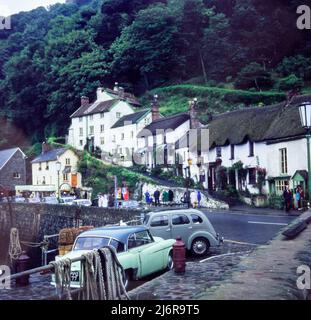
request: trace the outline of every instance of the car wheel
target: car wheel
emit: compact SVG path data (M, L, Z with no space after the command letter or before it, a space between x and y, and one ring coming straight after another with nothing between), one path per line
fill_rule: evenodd
M173 255L172 250L169 254L168 259L167 268L166 268L169 272L169 270L173 270L174 266Z
M197 238L192 242L191 249L191 253L196 256L200 257L205 255L208 253L210 246L210 244L208 240L204 238Z

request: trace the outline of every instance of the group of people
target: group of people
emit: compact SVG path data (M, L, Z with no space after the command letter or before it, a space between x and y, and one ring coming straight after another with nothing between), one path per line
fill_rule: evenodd
M154 203L155 206L159 206L162 204L161 203L165 205L173 205L174 201L174 193L172 190L166 191L166 190L161 193L158 189L154 191L153 196L147 190L145 193L145 202L150 206Z
M114 195L110 193L111 194L99 194L98 197L98 207L105 208L111 208L115 206L115 199Z
M173 191L171 189L167 191L165 189L162 193L157 189L156 189L153 194L152 196L149 191L145 191L145 201L150 207L153 203L156 206L160 206L161 204L166 205L170 205L171 207L174 203L174 200L175 196ZM183 196L181 200L181 202L187 204L188 208L192 207L193 208L197 208L201 206L201 202L202 196L200 191L186 191Z
M293 192L290 190L288 185L287 184L283 193L283 196L285 204L285 208L286 212L289 212L291 209L302 210L303 208L304 193L303 189L301 185L298 185L294 190Z

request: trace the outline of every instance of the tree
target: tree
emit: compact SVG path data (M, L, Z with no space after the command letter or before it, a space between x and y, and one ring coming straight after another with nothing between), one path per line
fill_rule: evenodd
M265 88L268 88L272 86L272 83L271 74L264 69L264 67L259 64L255 62L253 62L248 65L244 67L238 75L235 81L235 86L240 89L244 89L255 88L259 91L260 91Z

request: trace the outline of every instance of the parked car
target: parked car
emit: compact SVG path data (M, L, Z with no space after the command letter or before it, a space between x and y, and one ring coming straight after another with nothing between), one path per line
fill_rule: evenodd
M60 198L59 202L60 204L69 205L73 205L73 201L75 200L75 197L62 197L64 198Z
M92 250L101 248L105 246L112 246L116 249L118 258L125 272L125 276L124 283L127 288L130 280L137 280L159 271L173 268L172 247L175 241L171 239L165 240L158 237L153 237L145 226L114 226L95 229L80 234L76 239L71 252L62 257L57 257L56 260L69 258L72 259L79 257L83 254ZM72 263L71 270L71 287L80 287L81 273L81 262Z
M49 204L59 204L59 202L57 198L55 197L43 197L41 200L41 202Z
M181 210L174 210L155 212L148 213L145 217L144 221L144 225L150 229L152 235L166 239L175 239L180 236L184 242L188 250L190 250L193 255L200 256L206 255L211 247L219 246L223 241L219 234L217 234L206 215L198 210L190 209L185 209Z
M90 200L86 199L75 199L74 201L73 199L72 205L81 206L85 206L89 207L92 206L92 202Z

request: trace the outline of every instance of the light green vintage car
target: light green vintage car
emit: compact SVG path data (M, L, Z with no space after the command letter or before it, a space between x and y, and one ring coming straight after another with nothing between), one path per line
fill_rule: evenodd
M119 226L117 227L107 227L90 230L79 235L74 244L72 251L59 259L63 259L67 258L72 259L77 258L89 251L107 246L112 246L116 249L118 258L125 272L124 284L127 288L130 280L137 280L145 277L149 275L165 269L169 270L173 268L172 246L176 241L172 239L164 240L158 237L154 237L150 234L149 229L144 226ZM80 287L81 273L81 262L74 262L71 268L71 287ZM52 283L54 282L52 278Z

